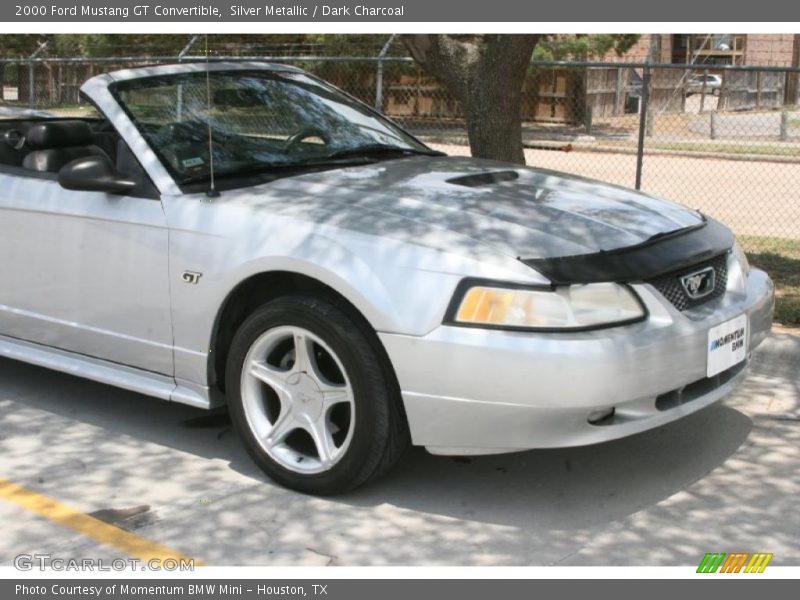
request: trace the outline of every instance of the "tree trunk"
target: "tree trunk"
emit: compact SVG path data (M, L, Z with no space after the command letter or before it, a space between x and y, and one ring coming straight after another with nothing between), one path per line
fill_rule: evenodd
M521 95L519 91L514 92L495 82L489 82L477 87L467 97L460 101L465 114L466 124L472 156L516 163L525 164L522 142L521 115Z
M501 35L459 36L423 34L402 36L403 41L416 61L427 72L440 80L457 99L465 117L472 156L525 164L521 134L521 94L532 51L539 39L539 35Z

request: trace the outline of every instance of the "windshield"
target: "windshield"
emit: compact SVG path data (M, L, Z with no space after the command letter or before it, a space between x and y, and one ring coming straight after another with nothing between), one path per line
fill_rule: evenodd
M209 133L213 149L214 174L219 177L256 172L268 169L282 169L331 163L433 152L384 118L332 87L304 74L266 71L212 71L208 75L204 72L153 77L120 82L113 89L117 99L178 183L200 181L209 177Z

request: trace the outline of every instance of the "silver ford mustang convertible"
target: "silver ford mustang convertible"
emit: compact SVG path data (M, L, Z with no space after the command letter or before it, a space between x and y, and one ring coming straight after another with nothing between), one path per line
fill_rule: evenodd
M663 425L718 401L742 381L752 351L770 331L774 289L766 273L751 268L727 227L691 209L641 193L559 173L483 160L444 156L348 95L296 68L258 63L211 63L124 70L91 78L81 91L97 113L93 118L17 118L0 124L0 355L60 370L160 398L208 409L224 404L254 461L276 482L307 493L330 494L354 488L388 469L410 443L444 455L484 454L603 442Z

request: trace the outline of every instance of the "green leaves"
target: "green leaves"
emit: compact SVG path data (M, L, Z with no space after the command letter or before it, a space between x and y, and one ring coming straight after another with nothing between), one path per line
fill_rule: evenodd
M617 55L621 55L638 42L641 36L637 34L555 34L542 39L533 51L533 59L542 61L565 60L585 60L602 57L610 51L614 51Z

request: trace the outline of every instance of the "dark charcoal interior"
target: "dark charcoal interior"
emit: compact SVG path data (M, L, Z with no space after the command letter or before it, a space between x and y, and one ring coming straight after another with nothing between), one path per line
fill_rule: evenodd
M28 127L25 144L32 150L23 157L22 165L25 169L43 172L57 173L64 165L73 160L90 156L100 156L111 159L110 154L95 143L95 136L89 124L85 121L73 120L58 121L37 123Z
M107 155L112 161L116 161L118 135L106 122L95 120L61 119L0 120L0 135L3 139L0 145L0 163L7 166L14 166L42 172L57 172L68 160L93 155Z
M0 166L13 167L32 172L57 174L63 166L73 160L90 156L106 156L120 170L138 183L133 195L153 196L155 188L127 145L107 121L96 119L21 119L17 120L0 120Z

